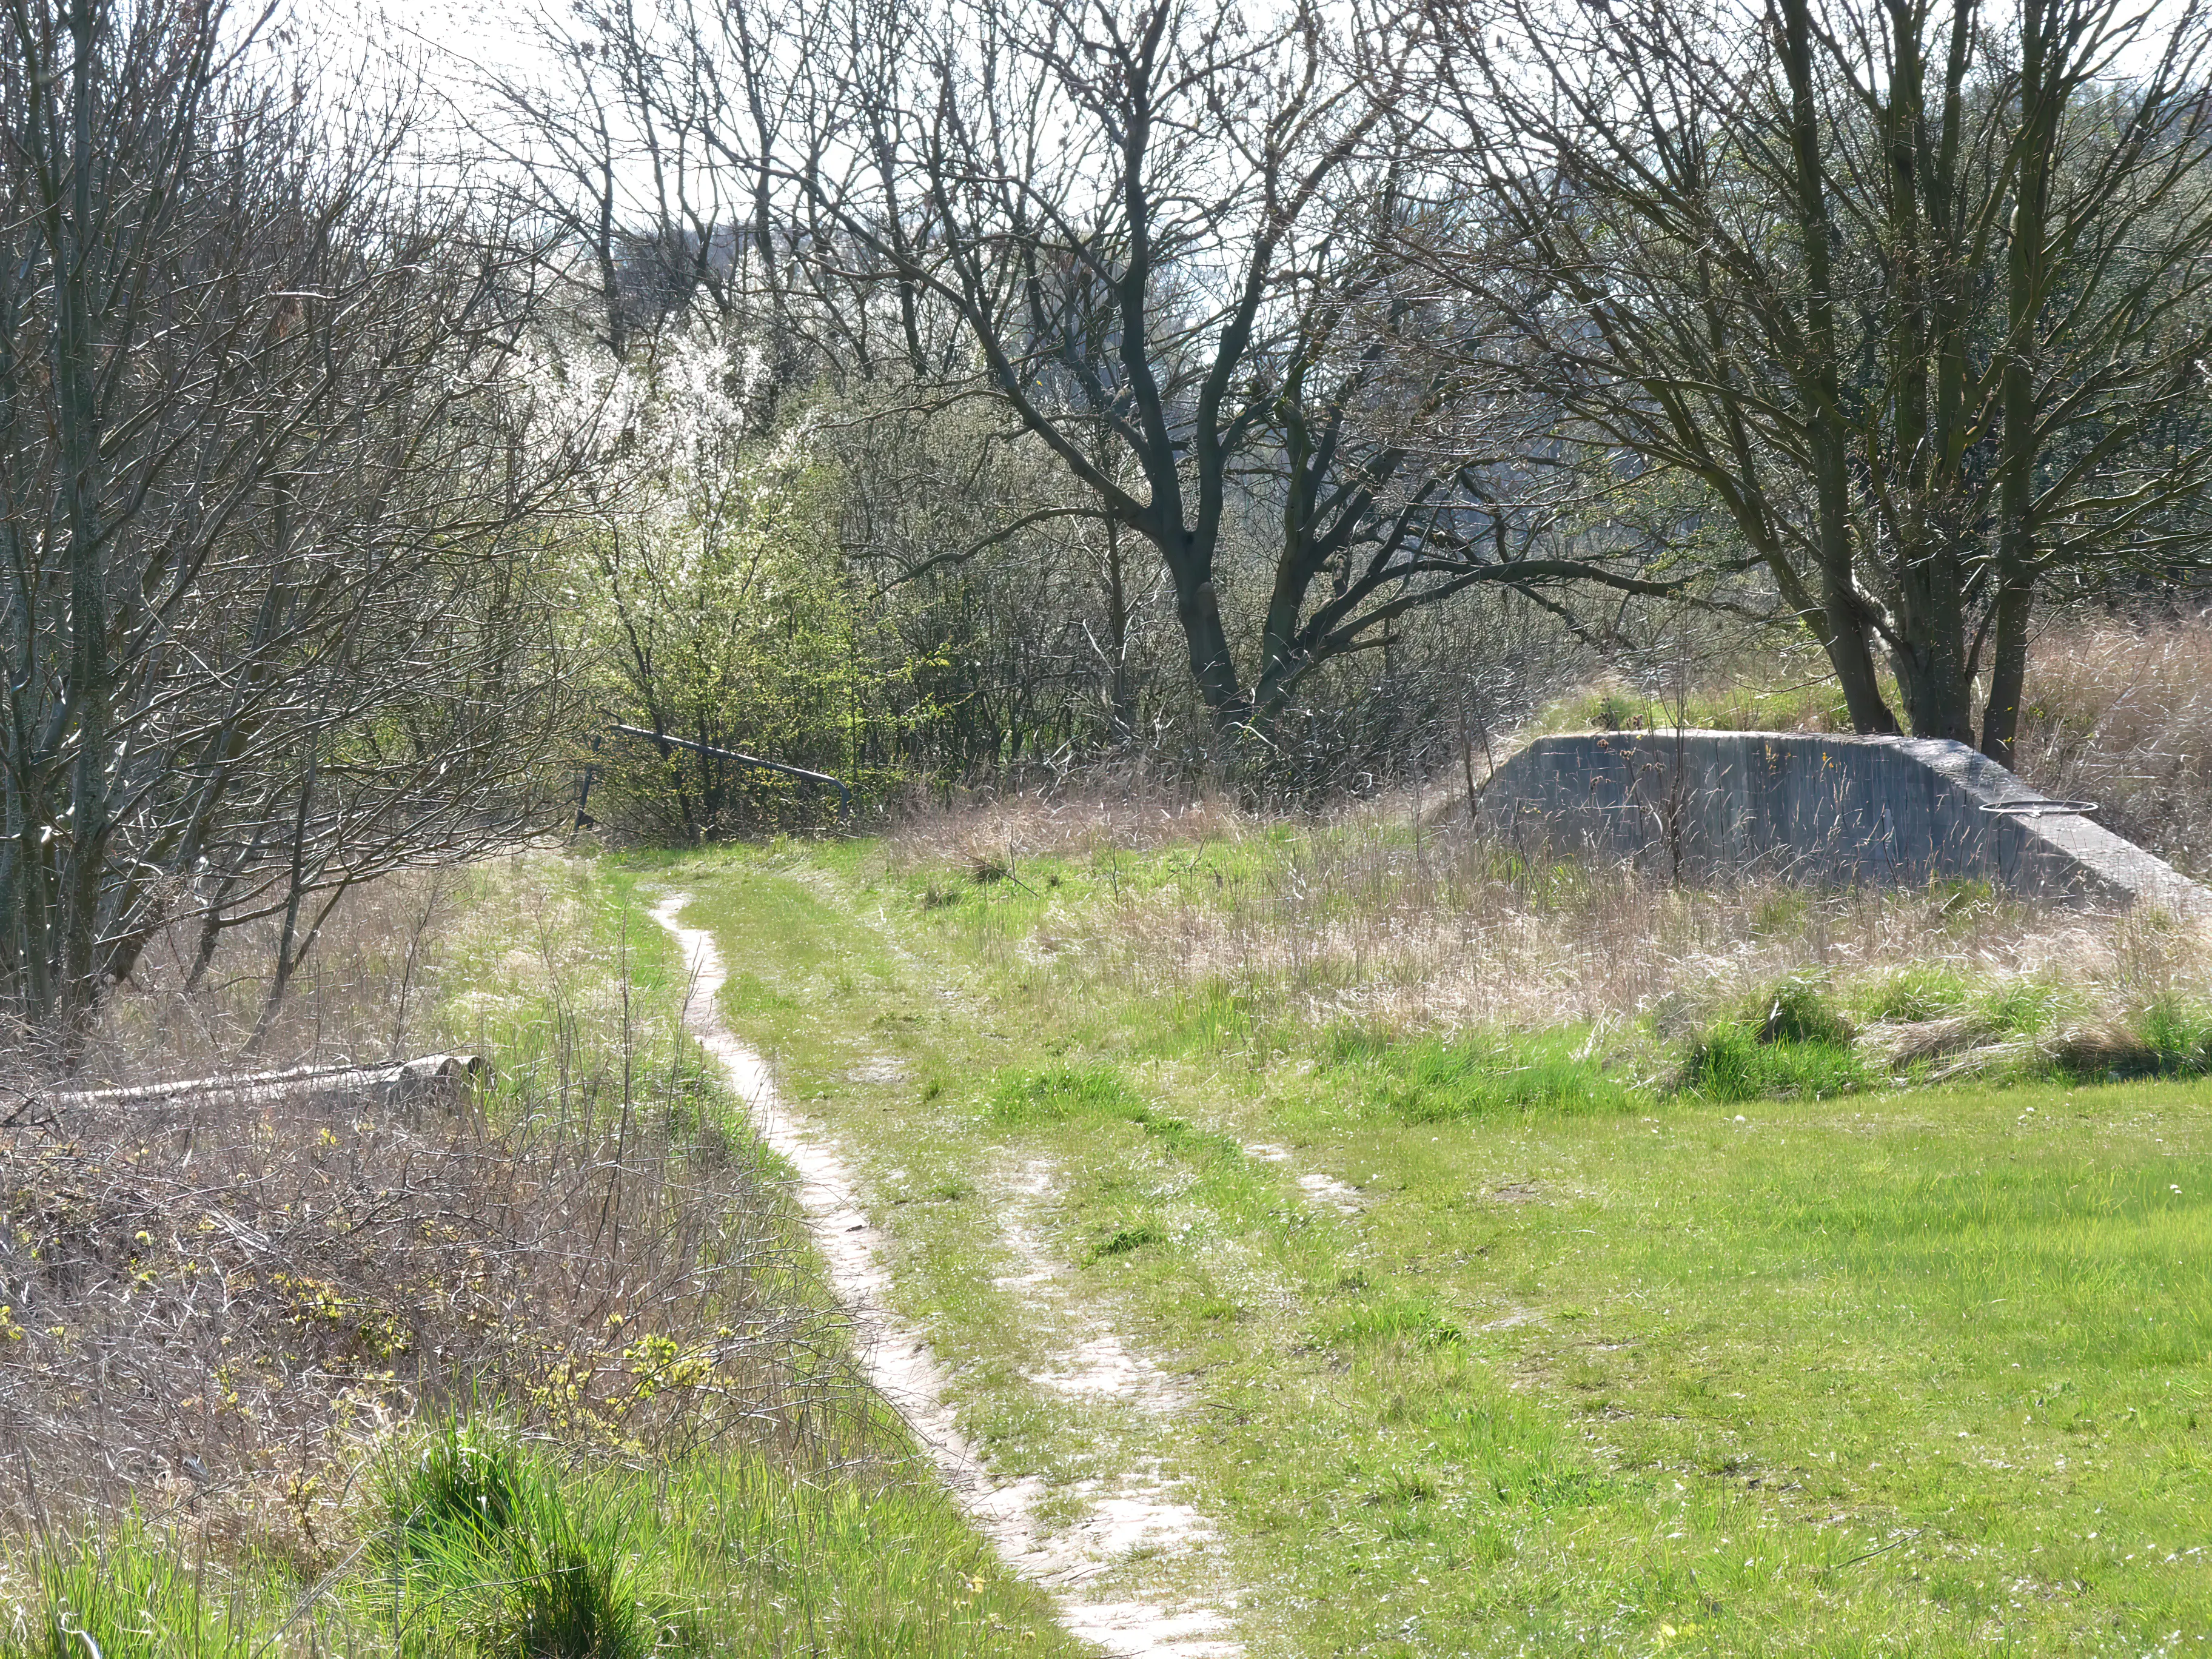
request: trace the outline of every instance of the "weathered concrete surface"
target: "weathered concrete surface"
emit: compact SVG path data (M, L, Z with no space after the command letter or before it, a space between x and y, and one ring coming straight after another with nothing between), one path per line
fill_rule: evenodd
M1936 878L1982 878L2020 894L2100 908L2153 903L2177 915L2212 918L2212 894L2148 853L2075 812L1991 810L2043 799L2025 781L1963 744L1941 740L1810 734L1662 730L1553 736L1537 740L1504 763L1482 790L1486 812L1511 831L1701 878L1724 872L1822 882L1920 883Z

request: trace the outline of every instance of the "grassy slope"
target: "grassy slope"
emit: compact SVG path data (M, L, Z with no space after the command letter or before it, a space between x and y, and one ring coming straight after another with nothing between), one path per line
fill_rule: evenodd
M2204 1294L2208 1113L2202 1084L1920 1093L1719 1108L1644 1095L1622 1109L1411 1123L1383 1101L1372 1068L1330 1063L1323 1034L1255 1030L1219 995L1144 1000L1055 969L1048 939L1067 915L1189 849L1091 869L1040 862L946 904L953 875L890 878L865 845L802 854L716 853L678 867L735 967L726 1012L780 1066L788 1091L848 1137L904 1249L899 1299L962 1364L960 1405L1002 1470L1078 1478L1158 1455L1229 1533L1246 1636L1257 1655L1605 1650L1730 1651L2139 1651L2212 1633L2212 1297ZM1061 1397L1026 1380L1055 1350L1013 1291L1001 1221L1010 1173L1042 1159L1055 1174L1037 1218L1077 1292L1188 1382L1193 1403L1166 1423ZM1358 1187L1364 1212L1348 1218L1306 1200L1291 1176L1307 1170ZM1239 1148L1290 1147L1285 1164Z

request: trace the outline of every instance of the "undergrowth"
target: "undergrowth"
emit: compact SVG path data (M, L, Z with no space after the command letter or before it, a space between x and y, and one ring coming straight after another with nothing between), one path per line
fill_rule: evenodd
M2153 913L2116 916L2043 908L1976 883L1821 890L1763 879L1700 890L1605 862L1535 854L1457 815L1437 816L1409 790L1310 818L1245 811L1202 800L1132 826L1079 800L1010 798L915 824L854 855L921 915L952 914L981 956L1049 975L1073 998L1124 1000L1143 1014L1129 1041L1142 1053L1302 1053L1370 1078L1374 1109L1407 1123L1554 1112L1613 1112L1676 1086L1717 1099L1842 1092L1917 1081L2194 1074L2209 1059L2184 1026L2212 991L2196 931ZM979 884L971 872L982 848L1021 878ZM1060 1108L1001 1100L1003 1116ZM1091 1099L1085 1111L1135 1110Z

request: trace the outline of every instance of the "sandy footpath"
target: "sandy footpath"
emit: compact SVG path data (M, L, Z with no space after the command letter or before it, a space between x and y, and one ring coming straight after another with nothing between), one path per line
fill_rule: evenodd
M723 1025L716 1002L727 973L712 936L678 921L690 895L668 896L651 913L680 943L691 980L684 1022L727 1075L763 1140L798 1170L798 1200L838 1297L860 1324L863 1362L874 1385L894 1404L932 1455L957 1498L1013 1570L1052 1592L1065 1626L1112 1654L1141 1659L1230 1659L1243 1653L1221 1610L1207 1604L1088 1600L1082 1587L1137 1549L1164 1560L1207 1545L1215 1534L1204 1516L1173 1495L1153 1468L1131 1470L1115 1483L1087 1482L1072 1491L1085 1504L1079 1521L1046 1533L1036 1517L1048 1489L1038 1477L999 1483L961 1432L945 1396L949 1377L922 1334L888 1311L887 1241L858 1203L851 1170L833 1138L783 1103L767 1064ZM1154 1367L1130 1352L1113 1331L1094 1326L1058 1368L1038 1376L1041 1385L1070 1393L1129 1396L1149 1409L1173 1405ZM1021 1282L1044 1282L1054 1269L1017 1218L1010 1239L1032 1269ZM1012 1196L1017 1218L1047 1171L1031 1170Z

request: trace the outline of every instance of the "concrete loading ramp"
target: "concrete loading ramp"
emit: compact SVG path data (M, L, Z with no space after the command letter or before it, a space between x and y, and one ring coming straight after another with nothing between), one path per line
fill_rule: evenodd
M2015 775L1963 744L1940 739L1660 729L1540 738L1499 766L1481 793L1485 812L1514 836L1577 848L1682 876L1766 876L1823 884L1917 884L1937 878L1982 879L2023 896L2094 908L2153 904L2178 915L2212 919L2212 894L2160 860L2093 822L2093 803L2051 803Z

